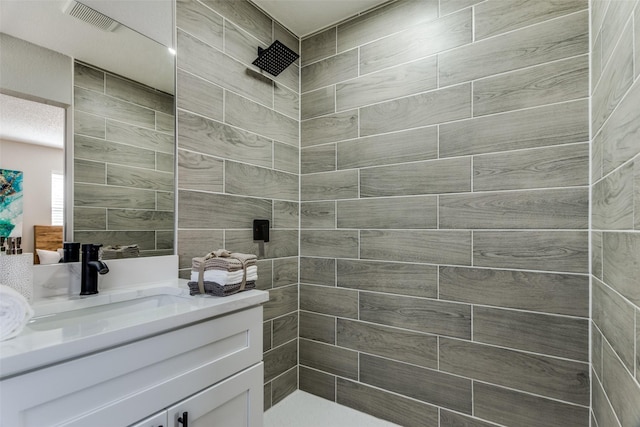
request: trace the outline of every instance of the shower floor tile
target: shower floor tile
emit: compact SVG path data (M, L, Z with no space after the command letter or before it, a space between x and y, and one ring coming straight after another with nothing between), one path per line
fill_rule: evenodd
M374 417L305 392L297 390L265 412L264 417L264 427L393 427L397 425Z

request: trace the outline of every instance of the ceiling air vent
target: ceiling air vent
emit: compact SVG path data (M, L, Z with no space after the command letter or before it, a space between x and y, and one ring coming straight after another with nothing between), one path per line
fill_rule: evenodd
M87 23L106 31L111 32L115 30L119 25L119 23L113 19L79 2L71 0L65 9L65 14L72 16Z

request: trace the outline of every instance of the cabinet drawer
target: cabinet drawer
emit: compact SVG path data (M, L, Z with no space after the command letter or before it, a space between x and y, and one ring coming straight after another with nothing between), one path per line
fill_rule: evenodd
M128 425L197 392L262 360L262 306L250 309L216 318L88 356L38 370L2 381L0 387L12 393L4 393L0 407L1 425L20 427L67 426L112 427L116 425Z

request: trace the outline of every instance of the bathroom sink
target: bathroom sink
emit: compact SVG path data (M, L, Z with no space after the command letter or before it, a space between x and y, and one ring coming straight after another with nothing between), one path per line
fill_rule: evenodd
M180 305L188 304L190 298L186 296L160 294L156 295L134 295L128 300L115 302L110 299L104 299L103 304L97 304L82 308L84 299L73 300L63 306L63 310L47 314L40 314L36 312L36 316L26 325L31 329L37 331L46 331L56 329L62 329L67 333L74 331L86 333L88 329L101 329L110 323L128 321L145 316L149 311L161 309L166 315L166 311L176 311ZM98 303L102 301L94 301Z

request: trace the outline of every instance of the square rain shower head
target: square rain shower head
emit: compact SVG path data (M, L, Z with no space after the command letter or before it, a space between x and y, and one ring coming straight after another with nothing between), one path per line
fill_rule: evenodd
M300 57L300 56L279 41L277 39L273 44L266 49L258 48L258 58L252 63L261 69L268 72L274 76L278 75L292 63Z

